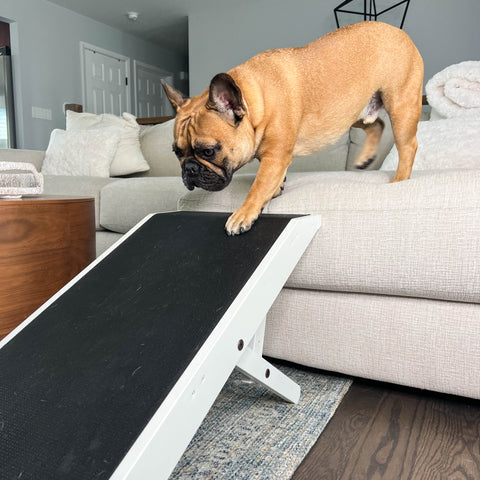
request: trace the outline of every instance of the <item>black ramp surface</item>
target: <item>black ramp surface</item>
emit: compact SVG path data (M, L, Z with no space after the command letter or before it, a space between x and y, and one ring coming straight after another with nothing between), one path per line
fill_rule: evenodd
M292 217L263 215L251 231L241 236L229 237L223 232L227 214L177 212L172 214L156 215L77 282L0 350L0 480L66 480L108 479L199 349Z

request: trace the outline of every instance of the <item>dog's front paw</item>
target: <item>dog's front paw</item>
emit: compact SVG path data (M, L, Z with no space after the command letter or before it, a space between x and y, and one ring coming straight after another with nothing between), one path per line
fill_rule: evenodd
M226 223L225 228L227 234L231 236L240 234L250 230L252 226L258 217L260 212L255 210L252 210L242 206L231 215L228 219Z

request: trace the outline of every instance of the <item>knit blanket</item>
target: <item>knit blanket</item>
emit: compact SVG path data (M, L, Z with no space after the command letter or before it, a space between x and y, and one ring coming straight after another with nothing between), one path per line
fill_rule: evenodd
M427 99L433 110L442 117L449 118L471 116L480 116L480 61L465 61L448 67L434 75L426 84L426 89Z
M413 170L430 170L459 168L480 169L480 116L466 119L459 117L434 121L424 121L419 123L417 133L418 147L413 166ZM393 171L397 169L398 163L398 152L395 145L382 164L381 170Z
M33 164L18 162L0 162L0 197L20 197L27 194L39 194L43 192L43 184L44 182L43 175L37 171Z

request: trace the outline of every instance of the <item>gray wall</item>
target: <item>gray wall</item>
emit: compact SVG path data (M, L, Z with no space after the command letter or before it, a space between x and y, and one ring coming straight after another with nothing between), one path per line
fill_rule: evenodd
M189 16L190 76L190 91L192 95L200 94L206 87L214 74L227 70L265 49L292 46L301 46L337 28L332 8L340 4L341 0L246 0L227 6ZM404 28L416 44L424 59L426 81L438 71L451 64L466 60L480 60L480 29L478 25L480 18L480 0L411 0ZM395 9L387 16L379 18L399 26L402 10ZM343 15L340 24L350 23L353 16ZM393 3L377 0L377 5ZM360 6L364 2L356 1Z
M54 128L65 128L64 103L82 103L82 95L80 61L80 40L113 52L128 56L131 60L131 67L133 71L133 58L174 73L177 87L185 90L185 82L178 81L178 72L188 70L188 60L150 43L43 0L0 0L0 19L10 23L12 46L12 61L14 70L15 94L19 148L45 149L48 144L50 133ZM32 106L52 109L52 121L32 118Z

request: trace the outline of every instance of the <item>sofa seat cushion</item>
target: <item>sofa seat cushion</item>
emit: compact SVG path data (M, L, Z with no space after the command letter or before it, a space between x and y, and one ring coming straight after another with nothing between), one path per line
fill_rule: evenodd
M187 191L180 177L163 177L159 178L147 177L121 179L102 188L100 199L100 222L103 228L115 232L122 233L126 232L149 214L163 212L176 211L178 199Z
M288 281L287 286L295 288L420 297L435 299L476 302L480 300L480 170L414 171L411 180L390 184L393 172L374 171L364 172L325 172L305 174L288 174L284 194L265 205L264 213L309 213L322 215L322 226ZM178 204L180 209L232 212L242 204L254 177L249 175L238 175L224 191L211 193L196 189L183 197Z
M51 175L44 175L44 194L49 195L66 195L90 197L95 198L95 209L96 229L101 231L100 220L100 192L103 187L118 180L113 178L103 177L77 176Z
M104 253L107 250L115 243L123 237L123 234L109 231L102 230L97 232L95 237L96 243L96 256L98 257Z

